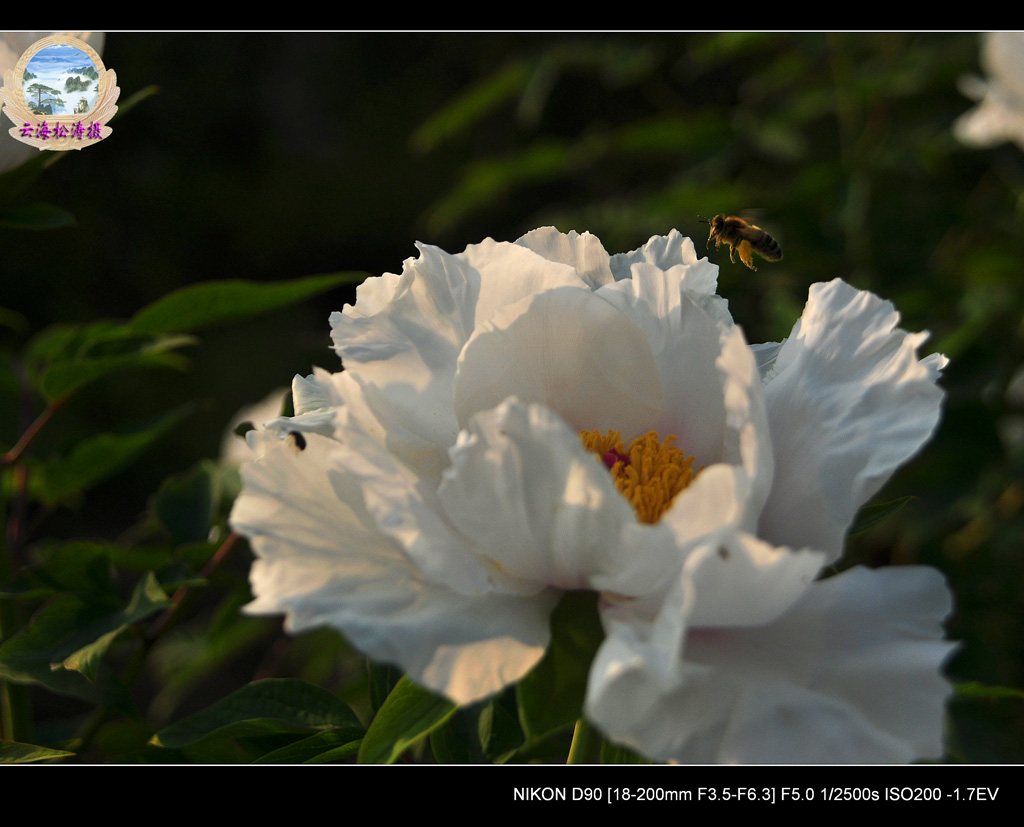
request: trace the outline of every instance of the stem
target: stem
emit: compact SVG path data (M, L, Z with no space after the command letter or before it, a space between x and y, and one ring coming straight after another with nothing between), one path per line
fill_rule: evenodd
M27 466L14 467L14 484L10 487L16 498L10 524L8 524L8 504L2 495L7 488L4 470L17 462L33 439L66 400L62 398L52 402L28 427L14 446L0 457L0 591L13 582L17 573L15 550L22 532L27 493ZM0 733L5 739L31 744L33 726L30 687L0 679ZM17 606L11 598L0 596L0 643L7 642L20 628Z
M1 680L0 685L0 731L4 739L24 743L32 743L32 728L29 687L25 685L16 684L8 680ZM8 636L16 627L16 620L13 603L8 599L0 599L0 638Z
M172 605L167 608L154 623L146 637L150 645L162 632L171 619L189 591L189 587L179 587L171 599ZM200 577L208 579L224 560L241 537L236 533L232 532L205 565L200 573Z
M5 739L29 744L32 739L32 722L29 687L4 680L0 682L0 731ZM0 590L12 582L15 573L12 552L8 542L6 523L7 509L2 497L4 481L0 478ZM0 597L0 642L4 642L15 633L18 627L16 606L11 598Z
M53 416L65 402L68 397L62 397L50 403L25 431L17 443L8 451L0 457L0 464L10 465L16 462L37 434Z
M601 735L581 717L576 723L572 742L566 762L568 764L595 764L600 763L600 753L602 741Z
M137 624L132 627L140 637L140 647L135 657L122 676L122 683L128 686L133 685L157 639L165 630L189 591L189 587L180 587L171 598L172 604L160 615L146 634L142 633ZM113 711L109 708L99 709L82 731L75 748L81 754L85 753L91 745L93 739ZM240 538L239 534L231 533L201 570L200 576L206 579L219 567Z

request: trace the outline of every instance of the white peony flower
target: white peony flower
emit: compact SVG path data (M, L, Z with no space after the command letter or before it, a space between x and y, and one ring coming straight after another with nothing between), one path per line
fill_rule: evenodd
M954 133L963 143L987 148L1011 139L1024 150L1024 32L995 32L982 34L981 63L988 77L984 80L971 76L963 79L960 89L969 97L980 102L978 107L961 117L954 126Z
M486 240L455 256L423 244L401 272L367 280L353 305L332 316L333 341L346 370L294 379L295 415L248 434L259 459L246 465L231 524L254 548L252 613L284 613L289 631L331 624L375 659L399 664L413 679L459 703L473 703L524 677L546 652L550 612L563 590L596 590L606 636L590 671L585 714L609 737L656 759L688 761L902 761L941 754L942 707L949 690L938 669L951 647L941 636L951 598L940 576L928 569L856 570L818 582L815 577L842 553L843 537L859 507L928 439L939 419L941 357L916 358L925 334L906 334L890 304L838 281L812 286L806 310L786 342L750 348L716 292L717 270L676 230L628 254L609 256L595 237L543 228L509 244Z
M5 85L4 80L6 72L13 69L24 52L33 44L42 39L54 35L64 35L76 38L89 44L98 54L102 55L105 38L105 32L86 32L22 31L20 32L0 32L0 86ZM13 124L4 114L0 119L0 173L16 167L40 151L34 147L17 140L8 133Z

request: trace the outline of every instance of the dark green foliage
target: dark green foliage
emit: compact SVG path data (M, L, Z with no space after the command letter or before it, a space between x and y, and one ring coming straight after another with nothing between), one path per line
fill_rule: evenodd
M519 716L525 733L529 739L537 741L575 723L582 715L583 703L591 661L605 635L597 611L597 594L590 592L569 592L564 595L552 614L552 639L545 657L518 685Z
M358 763L393 763L398 760L404 751L417 743L446 722L458 710L453 703L415 684L404 676L395 686L377 712L365 735L359 750Z
M152 740L155 745L171 748L185 747L215 736L242 736L282 730L304 732L343 729L347 732L360 729L359 722L349 707L325 690L296 680L284 679L271 679L250 684L203 711L162 729Z
M19 682L39 683L56 691L94 696L90 685L95 682L100 660L118 636L132 625L167 607L170 601L151 572L136 587L127 604L119 608L105 601L69 594L60 595L49 602L33 616L30 626L7 639L0 648L0 677ZM88 684L79 680L78 675L85 678Z
M222 563L238 538L224 535L227 501L222 491L237 488L236 471L206 461L189 471L168 478L151 499L149 512L116 543L43 540L26 518L33 507L41 517L58 506L78 507L88 492L125 470L158 440L198 409L195 404L184 404L141 425L104 433L81 433L57 442L47 438L50 421L65 407L72 408L85 388L102 380L123 379L130 371L156 367L188 368L188 362L172 350L198 341L182 332L252 316L308 298L338 284L343 278L325 275L268 286L238 281L197 285L177 292L140 311L132 322L51 325L3 359L5 393L28 409L43 409L3 456L4 495L12 504L0 571L0 684L4 712L0 762L32 762L76 757L116 741L121 744L121 759L159 760L136 725L127 738L110 736L141 716L126 691L150 655L158 663L172 651L158 644L187 592L207 586L209 573ZM154 742L174 752L179 760L208 760L335 761L355 753L364 731L350 709L326 690L297 682L267 681L251 685L203 714L166 729ZM266 627L239 616L238 589L231 589L220 618L215 614L208 626L207 650L193 655L188 669L178 669L153 700L166 708L193 681L218 665L220 659L250 647ZM61 739L76 748L69 750L32 743L31 686L74 697L95 709L77 737ZM289 744L327 728L329 736L288 751ZM25 326L19 314L7 311L8 328L21 333ZM123 529L129 529L138 515L122 514ZM210 736L212 747L193 747ZM30 607L44 601L29 618Z
M76 222L74 216L66 210L47 204L33 204L24 206L0 208L0 227L11 229L50 230L74 226Z

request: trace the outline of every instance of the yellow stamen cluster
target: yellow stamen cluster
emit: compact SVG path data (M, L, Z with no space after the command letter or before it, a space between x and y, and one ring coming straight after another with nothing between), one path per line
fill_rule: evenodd
M658 434L653 431L636 439L625 449L619 432L613 431L602 434L596 430L579 434L586 449L598 455L609 469L617 489L632 505L641 523L655 524L669 507L673 499L692 482L699 470L693 471L694 458L675 446L676 437L672 434L659 444Z

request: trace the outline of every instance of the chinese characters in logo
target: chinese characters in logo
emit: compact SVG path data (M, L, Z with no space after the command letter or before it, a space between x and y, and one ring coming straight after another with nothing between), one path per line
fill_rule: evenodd
M98 140L102 139L100 123L94 122L86 128L81 121L76 122L70 129L66 123L56 123L50 127L45 120L36 126L26 122L20 131L22 137L34 137L45 141L51 138L60 139L71 137L81 140L85 138Z

